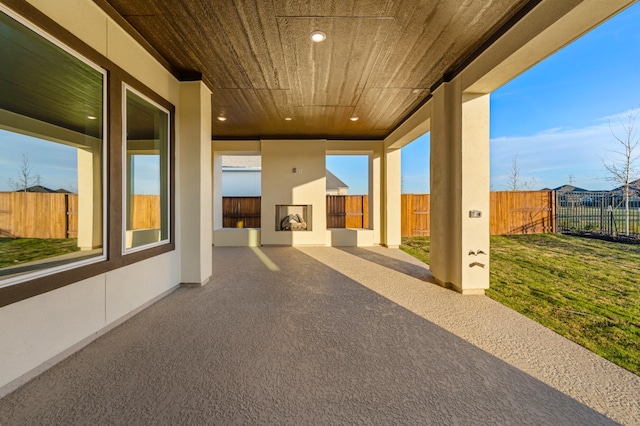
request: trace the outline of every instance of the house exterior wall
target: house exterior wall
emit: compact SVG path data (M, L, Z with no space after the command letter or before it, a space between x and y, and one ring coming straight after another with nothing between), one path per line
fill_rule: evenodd
M244 169L236 170L222 169L222 196L261 196L261 170L257 169Z
M143 260L0 308L0 375L0 396L27 380L54 360L87 343L102 332L173 289L180 284L180 229L176 233L176 250ZM176 107L176 118L180 108L180 86L177 80L93 2L89 0L31 0L29 3L73 34ZM180 222L180 193L176 190L176 223ZM176 131L176 164L181 156L179 135ZM176 170L175 178L179 183L180 171ZM176 129L180 129L180 121L176 119Z
M342 187L338 188L332 189L327 189L326 191L326 195L347 195L348 193L348 187Z

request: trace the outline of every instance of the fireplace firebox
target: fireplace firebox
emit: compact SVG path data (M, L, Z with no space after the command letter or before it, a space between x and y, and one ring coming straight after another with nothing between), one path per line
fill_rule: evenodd
M275 231L312 231L312 205L276 205L276 218Z

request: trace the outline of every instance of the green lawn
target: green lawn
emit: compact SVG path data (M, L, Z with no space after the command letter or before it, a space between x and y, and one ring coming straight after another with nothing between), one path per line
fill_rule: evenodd
M640 376L640 245L632 245L554 234L540 234L536 235L491 236L491 268L490 289L486 292L489 297L529 317L547 327ZM401 249L425 262L429 263L429 239L425 237L405 238Z
M0 238L0 268L3 268L29 262L48 258L73 252L79 250L76 239L49 239L19 238L15 239L9 238Z

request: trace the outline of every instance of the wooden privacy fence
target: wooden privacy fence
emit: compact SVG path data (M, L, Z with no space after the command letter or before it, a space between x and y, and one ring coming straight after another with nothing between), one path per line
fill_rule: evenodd
M79 198L77 194L53 193L6 192L0 192L0 237L19 238L78 238L78 202ZM133 204L133 229L160 229L160 197L156 195L134 195Z
M500 235L546 233L555 232L555 202L554 191L517 191L491 192L491 213L490 217L491 235Z
M553 191L518 191L514 192L492 192L490 196L490 229L491 235L555 232L555 205ZM369 228L368 205L368 197L364 195L330 195L326 197L327 217L327 228ZM402 194L401 199L401 228L403 237L430 236L430 194ZM260 227L260 197L223 197L223 227Z
M256 197L223 197L222 210L223 208L223 228L261 228L261 197Z
M327 224L327 228L369 228L368 199L368 195L328 195L326 198Z
M326 197L327 207L327 228L368 228L369 224L368 203L368 196L364 195L340 195L334 196L330 195ZM223 197L223 228L261 228L261 197L257 197Z
M401 194L401 234L403 237L426 236L430 236L430 194Z
M76 238L78 226L78 194L50 193L8 192L0 193L0 237L23 238Z
M47 238L76 238L78 229L78 194L7 192L0 194L0 237ZM555 232L555 198L552 191L491 192L490 225L492 235ZM329 195L327 199L327 228L369 228L368 199L367 195ZM403 236L430 236L430 194L403 194L401 198L401 227ZM261 228L261 197L223 197L223 227L230 227ZM160 200L158 195L134 195L133 229L154 229L160 227Z
M132 230L145 229L160 229L160 214L161 210L160 203L160 195L147 195L135 194L133 199L132 226Z
M490 192L490 235L500 235L555 232L555 204L553 191L507 191L503 192ZM430 236L430 194L403 194L401 200L402 204L401 225L402 237L425 236Z

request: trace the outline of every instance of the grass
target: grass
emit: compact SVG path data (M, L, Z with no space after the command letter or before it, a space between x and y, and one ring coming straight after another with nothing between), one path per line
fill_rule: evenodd
M640 245L632 245L554 234L491 236L491 265L490 288L486 293L491 298L519 312L592 351L626 369L640 375ZM425 237L405 238L401 249L429 264L429 239Z
M77 251L79 250L76 239L60 239L12 238L0 238L0 268L4 268L38 260L44 259Z

